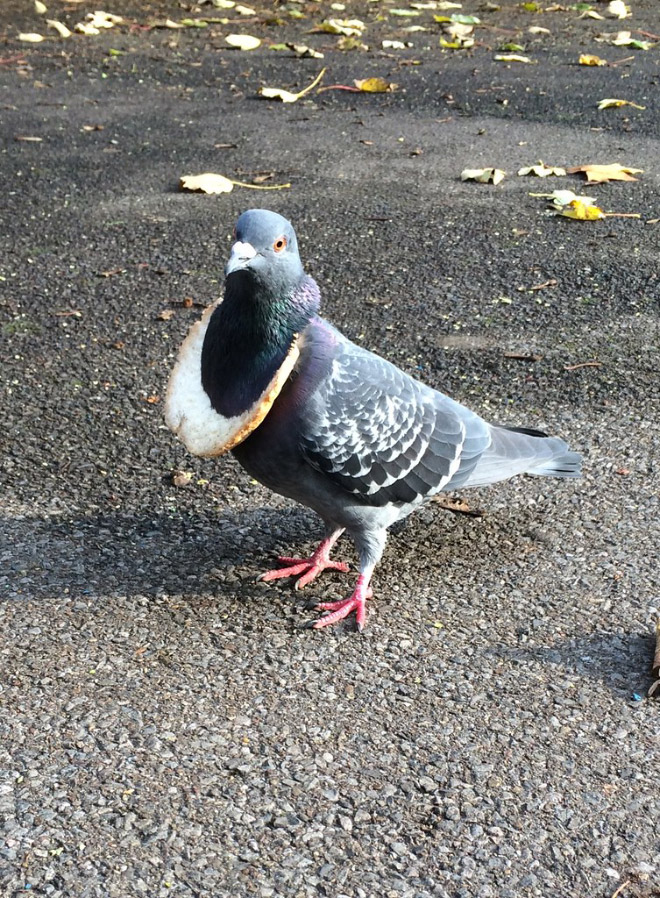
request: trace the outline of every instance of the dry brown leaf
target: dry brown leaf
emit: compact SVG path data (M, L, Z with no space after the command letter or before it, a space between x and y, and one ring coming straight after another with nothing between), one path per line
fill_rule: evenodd
M172 319L175 314L175 309L163 309L157 314L156 318L159 320L168 321Z
M643 173L643 170L624 166L617 163L609 164L591 164L580 166L568 167L567 172L571 174L576 173L585 173L588 182L599 183L612 180L631 181L639 180L632 175L639 173Z

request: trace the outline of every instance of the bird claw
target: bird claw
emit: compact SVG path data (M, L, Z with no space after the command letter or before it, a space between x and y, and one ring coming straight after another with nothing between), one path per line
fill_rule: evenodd
M366 600L372 597L373 593L371 588L362 589L359 585L351 596L343 600L331 602L322 602L315 605L316 610L329 612L310 624L311 628L318 629L334 625L345 618L354 611L356 612L356 623L358 631L362 633L366 620Z
M306 559L279 556L278 560L285 565L284 567L267 571L257 578L261 581L267 582L287 577L300 575L297 580L294 588L298 590L303 588L310 583L323 571L327 569L346 573L350 570L348 564L328 559L314 553L310 558Z

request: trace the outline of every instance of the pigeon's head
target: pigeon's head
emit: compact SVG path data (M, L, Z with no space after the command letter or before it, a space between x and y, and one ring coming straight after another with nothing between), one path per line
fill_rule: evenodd
M292 225L282 216L269 210L253 209L242 213L235 224L235 239L225 271L227 278L234 277L247 278L274 291L293 288L300 282L304 274L299 254L296 236Z

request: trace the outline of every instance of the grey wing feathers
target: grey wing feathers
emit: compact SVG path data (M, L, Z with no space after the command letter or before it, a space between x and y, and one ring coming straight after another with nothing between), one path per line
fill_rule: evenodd
M410 377L390 363L347 342L340 342L329 373L311 397L301 438L303 452L309 463L347 491L374 505L415 502L440 490L451 480L466 481L489 442L488 425L468 410Z

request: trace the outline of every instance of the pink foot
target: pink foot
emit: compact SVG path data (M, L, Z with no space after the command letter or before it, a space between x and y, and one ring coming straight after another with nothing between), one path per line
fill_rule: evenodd
M372 589L368 586L369 577L361 574L358 578L355 590L351 596L343 600L332 602L322 602L315 605L317 610L330 612L311 624L311 628L318 629L333 625L345 618L354 611L356 612L356 623L358 631L362 631L366 621L366 600L372 597Z
M327 569L340 571L345 573L349 571L349 565L343 562L332 561L329 557L330 550L338 538L342 531L338 531L322 542L314 553L307 559L295 558L279 555L278 560L285 566L281 568L267 571L261 575L258 579L266 582L291 576L297 576L302 574L295 583L295 589L301 589L310 583L323 571Z

